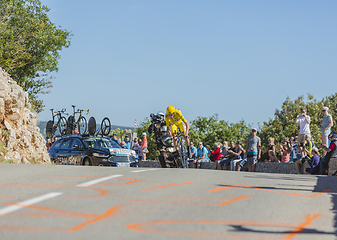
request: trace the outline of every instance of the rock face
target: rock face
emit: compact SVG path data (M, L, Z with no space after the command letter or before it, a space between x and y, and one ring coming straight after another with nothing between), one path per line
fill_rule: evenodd
M0 139L3 145L4 149L0 149L0 159L14 162L15 163L23 163L27 164L32 163L36 163L51 164L50 159L46 147L45 141L37 125L37 116L29 110L30 106L28 97L28 93L24 92L22 88L13 80L10 77L4 70L0 68Z

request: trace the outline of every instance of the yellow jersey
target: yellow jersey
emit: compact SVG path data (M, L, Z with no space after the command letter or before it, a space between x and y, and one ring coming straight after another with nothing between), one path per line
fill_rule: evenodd
M166 126L168 127L170 126L170 122L175 125L179 125L183 122L185 123L187 122L183 115L182 114L180 110L176 109L174 113L173 118L170 118L167 114L167 113L165 114Z

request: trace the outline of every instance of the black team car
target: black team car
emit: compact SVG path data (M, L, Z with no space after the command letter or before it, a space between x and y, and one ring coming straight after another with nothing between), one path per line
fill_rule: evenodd
M100 137L96 136L92 137L84 137L76 135L61 138L54 143L48 151L51 161L59 165L75 165L98 166L105 166L128 167L138 167L138 161L136 158L136 154L134 150L125 149L112 140L108 137Z

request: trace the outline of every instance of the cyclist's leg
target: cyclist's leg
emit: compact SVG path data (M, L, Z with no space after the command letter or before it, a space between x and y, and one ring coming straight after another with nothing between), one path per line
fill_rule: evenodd
M176 150L180 150L179 149L177 145L177 126L174 124L172 124L171 129L171 131L173 139L174 146Z
M192 156L190 148L190 144L189 137L186 133L186 131L185 131L183 123L181 122L178 126L180 130L183 134L185 141L185 143L187 147L188 154L188 158L191 158Z

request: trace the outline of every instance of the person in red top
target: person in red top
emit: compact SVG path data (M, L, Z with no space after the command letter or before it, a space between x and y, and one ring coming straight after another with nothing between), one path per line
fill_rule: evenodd
M143 139L142 146L142 150L143 160L146 160L146 153L148 152L147 148L148 148L147 138L146 137L146 133L144 133L146 132L142 133Z
M214 162L215 160L215 164L216 168L214 169L217 169L218 164L219 166L218 161L219 161L222 154L221 151L221 144L220 142L216 142L215 145L215 149L216 147L215 151L212 151L210 148L210 153L212 154L213 158Z

